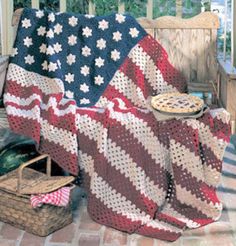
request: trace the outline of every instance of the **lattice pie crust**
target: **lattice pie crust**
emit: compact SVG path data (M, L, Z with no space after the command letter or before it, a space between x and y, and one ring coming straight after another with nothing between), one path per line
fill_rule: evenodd
M184 93L179 93L173 92L175 93L168 93L160 94L156 96L152 97L151 102L152 107L159 111L173 113L194 113L201 110L204 104L203 100L196 96Z

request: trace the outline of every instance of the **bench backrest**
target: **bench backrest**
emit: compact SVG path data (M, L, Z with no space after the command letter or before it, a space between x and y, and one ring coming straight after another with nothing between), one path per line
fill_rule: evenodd
M182 19L178 17L166 16L158 18L154 20L149 20L145 18L138 19L141 25L163 45L167 52L170 60L173 65L183 73L189 83L191 83L195 86L199 85L198 89L204 91L208 85L210 81L216 81L217 73L217 47L216 43L217 35L217 30L219 27L219 20L218 16L210 12L205 12L189 19Z

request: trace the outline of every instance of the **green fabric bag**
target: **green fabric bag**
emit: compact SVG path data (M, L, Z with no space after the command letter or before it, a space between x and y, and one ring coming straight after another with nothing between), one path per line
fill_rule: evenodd
M3 147L0 151L0 175L3 175L17 168L23 163L34 158L39 155L37 152L33 141L28 139L23 139L15 141L9 143Z

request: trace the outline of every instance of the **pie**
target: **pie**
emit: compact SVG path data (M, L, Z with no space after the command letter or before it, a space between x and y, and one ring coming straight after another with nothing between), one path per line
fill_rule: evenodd
M195 113L199 111L203 108L204 104L204 101L198 97L193 95L184 93L175 92L173 93L166 93L157 95L152 97L151 102L152 107L159 111L169 113Z

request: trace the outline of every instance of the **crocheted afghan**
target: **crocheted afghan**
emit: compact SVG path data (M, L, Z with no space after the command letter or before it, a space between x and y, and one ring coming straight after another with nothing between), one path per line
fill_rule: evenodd
M167 54L160 44L144 31L134 19L127 15L114 14L99 17L50 12L38 10L25 9L21 17L8 71L4 100L11 129L17 133L25 135L34 139L40 152L47 153L63 168L76 176L80 167L84 174L84 183L88 192L88 210L92 218L99 223L124 231L171 241L176 240L186 227L194 228L216 221L221 214L222 206L216 195L216 187L220 179L223 152L230 135L228 112L221 110L215 110L206 113L198 119L189 119L157 121L147 104L148 96L160 93L186 90L186 82L180 73L169 63Z

